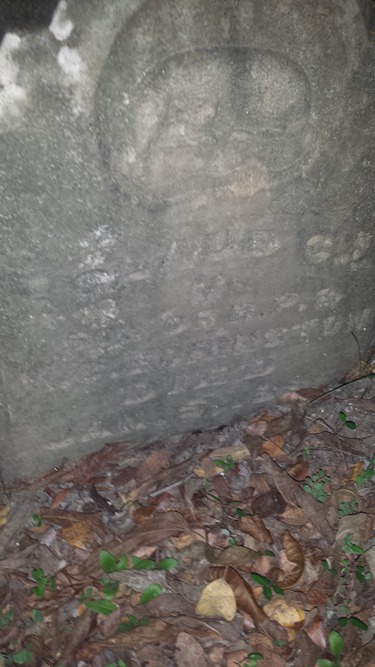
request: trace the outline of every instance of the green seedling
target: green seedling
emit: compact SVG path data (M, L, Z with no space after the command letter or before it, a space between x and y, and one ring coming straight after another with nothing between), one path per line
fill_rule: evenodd
M226 473L234 469L236 464L232 456L228 455L225 460L220 459L216 459L213 461L216 466L222 468L224 473Z
M27 647L24 648L17 652L12 655L12 659L13 663L18 664L25 664L32 663L34 662L34 658L32 650L32 645L28 643Z
M145 603L155 598L160 595L163 591L162 586L158 583L154 583L147 587L142 593L140 597L140 603Z
M345 537L342 547L343 552L350 556L350 559L344 559L343 563L345 568L344 574L351 568L353 568L356 579L361 583L372 579L372 573L366 570L366 566L362 564L361 559L366 553L367 551L360 546L352 542L352 534L348 533Z
M230 530L226 528L223 528L221 531L222 535L227 536L228 538L228 542L229 546L239 546L239 544L236 539L232 536Z
M116 663L112 662L111 663L107 663L106 667L127 667L126 663L121 659L119 659Z
M344 627L349 623L361 630L365 631L369 628L368 627L363 621L358 618L354 616L348 616L350 617L343 616L345 617L340 617L337 622L340 627Z
M0 630L2 630L6 628L11 622L13 617L13 611L14 610L10 609L6 612L4 612L0 611Z
M222 502L219 497L212 493L211 492L212 483L207 479L204 479L203 485L206 492L206 495L208 499L212 501L217 503L222 504Z
M262 660L263 659L263 655L259 653L253 652L249 653L245 659L245 662L243 663L243 667L258 667L258 662Z
M119 582L106 579L99 580L102 585L102 596L98 600L94 596L94 592L93 588L88 588L80 598L80 599L90 611L104 615L108 615L119 608L112 600L117 594L119 587Z
M108 573L112 573L128 569L128 560L126 556L122 555L120 557L117 561L114 556L109 552L105 550L101 550L99 554L99 558L100 564L104 572Z
M339 419L342 424L347 428L351 430L356 430L357 426L355 422L349 419L347 419L347 415L344 411L340 411L339 414Z
M92 599L94 600L89 600L85 601L85 605L87 609L96 613L104 615L109 615L118 609L118 606L110 600L106 599L100 599L96 600Z
M34 622L43 622L44 620L43 616L39 610L33 609L31 612L31 617Z
M154 569L161 570L172 570L178 563L177 559L170 557L166 557L157 563L151 559L142 559L133 555L130 560L131 569L138 570L150 570ZM99 554L99 561L104 572L108 573L112 573L128 569L129 567L129 559L124 555L120 556L119 560L116 560L114 556L108 551L102 550Z
M56 586L56 582L54 577L49 578L44 572L43 568L34 568L32 571L31 577L37 584L37 586L33 587L32 590L35 595L39 597L43 597L46 593L46 589L55 590Z
M303 490L311 495L315 498L320 502L324 502L329 496L329 493L326 492L324 488L327 483L330 482L331 478L327 476L324 471L320 470L312 475L311 477L306 478L306 483L302 485Z
M34 514L32 518L36 526L39 527L41 526L43 522L42 517L38 514Z
M236 508L236 514L238 518L244 517L247 516L253 516L253 513L246 512L240 508Z
M280 595L284 595L284 591L280 588L272 583L271 580L264 576L257 573L251 573L251 577L252 577L254 581L262 586L264 596L267 600L271 600L273 593L279 594Z
M355 499L351 501L339 501L337 511L338 517L341 518L345 516L353 515L357 513L358 511L358 503Z
M136 628L144 626L150 624L150 619L147 617L143 617L139 619L133 615L129 615L128 620L121 623L119 625L117 628L117 632L123 632L125 633L130 632Z
M355 483L359 486L363 485L366 481L371 480L375 473L375 468L374 470L375 462L375 456L373 456L368 467L363 471L359 474L355 480Z
M334 630L329 633L328 638L328 642L330 650L335 659L334 661L327 659L319 659L317 662L317 667L340 667L339 657L342 657L344 646L344 642L342 636L336 631Z
M324 570L328 572L331 572L334 576L338 575L338 571L335 568L331 567L327 560L323 559L321 562L321 564Z

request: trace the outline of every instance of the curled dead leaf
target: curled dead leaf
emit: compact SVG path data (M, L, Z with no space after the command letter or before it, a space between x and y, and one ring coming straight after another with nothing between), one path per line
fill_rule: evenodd
M249 535L259 542L268 544L272 542L272 538L270 533L266 527L260 516L256 515L250 516L247 515L240 518L238 522L239 527L241 531Z
M298 483L285 471L280 469L278 465L266 454L262 454L263 467L271 476L284 501L293 506L298 506L303 508L307 518L320 533L327 543L330 545L335 541L335 534L327 520L326 515L327 510L322 503L320 503L314 498L301 489Z
M283 536L283 547L287 560L294 565L292 572L282 581L277 584L283 589L288 589L293 587L301 577L303 573L305 562L303 550L297 541L287 531Z
M250 615L256 627L259 627L267 617L257 603L252 590L250 586L244 578L233 568L229 566L227 567L216 566L211 568L211 576L216 579L222 577L231 587L235 596L238 609Z

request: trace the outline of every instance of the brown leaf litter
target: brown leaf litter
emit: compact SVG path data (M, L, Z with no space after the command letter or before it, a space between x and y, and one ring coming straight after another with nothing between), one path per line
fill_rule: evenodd
M375 653L375 542L374 535L375 399L373 367L368 360L347 372L344 385L337 389L307 388L285 392L278 407L250 419L240 418L217 430L188 434L179 441L159 440L141 447L130 443L112 443L74 463L67 462L33 480L21 480L12 488L3 490L0 500L0 665L24 664L36 667L142 667L221 667L275 666L314 667L320 659L335 661L328 642L331 631L339 632L345 644L339 660L342 667L372 667Z

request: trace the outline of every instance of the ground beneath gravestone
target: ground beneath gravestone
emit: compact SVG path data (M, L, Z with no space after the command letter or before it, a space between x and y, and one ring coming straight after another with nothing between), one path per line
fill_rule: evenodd
M68 462L34 480L25 480L3 491L0 521L0 665L127 667L292 666L296 667L375 666L375 542L373 530L375 511L375 399L374 368L370 359L348 373L343 387L324 394L325 388L286 392L274 409L251 419L241 418L214 431L190 433L178 441L156 441L142 448L128 443L111 444L73 464Z

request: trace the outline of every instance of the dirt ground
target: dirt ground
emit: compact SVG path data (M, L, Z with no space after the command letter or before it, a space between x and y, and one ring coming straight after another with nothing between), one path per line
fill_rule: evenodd
M283 667L356 667L375 667L375 485L375 367L369 362L350 370L339 389L311 388L285 392L275 407L252 418L240 417L214 431L190 433L179 440L159 440L140 447L127 442L111 444L75 463L67 462L33 480L21 480L11 489L3 489L0 498L0 666L16 664L68 667L212 667Z

